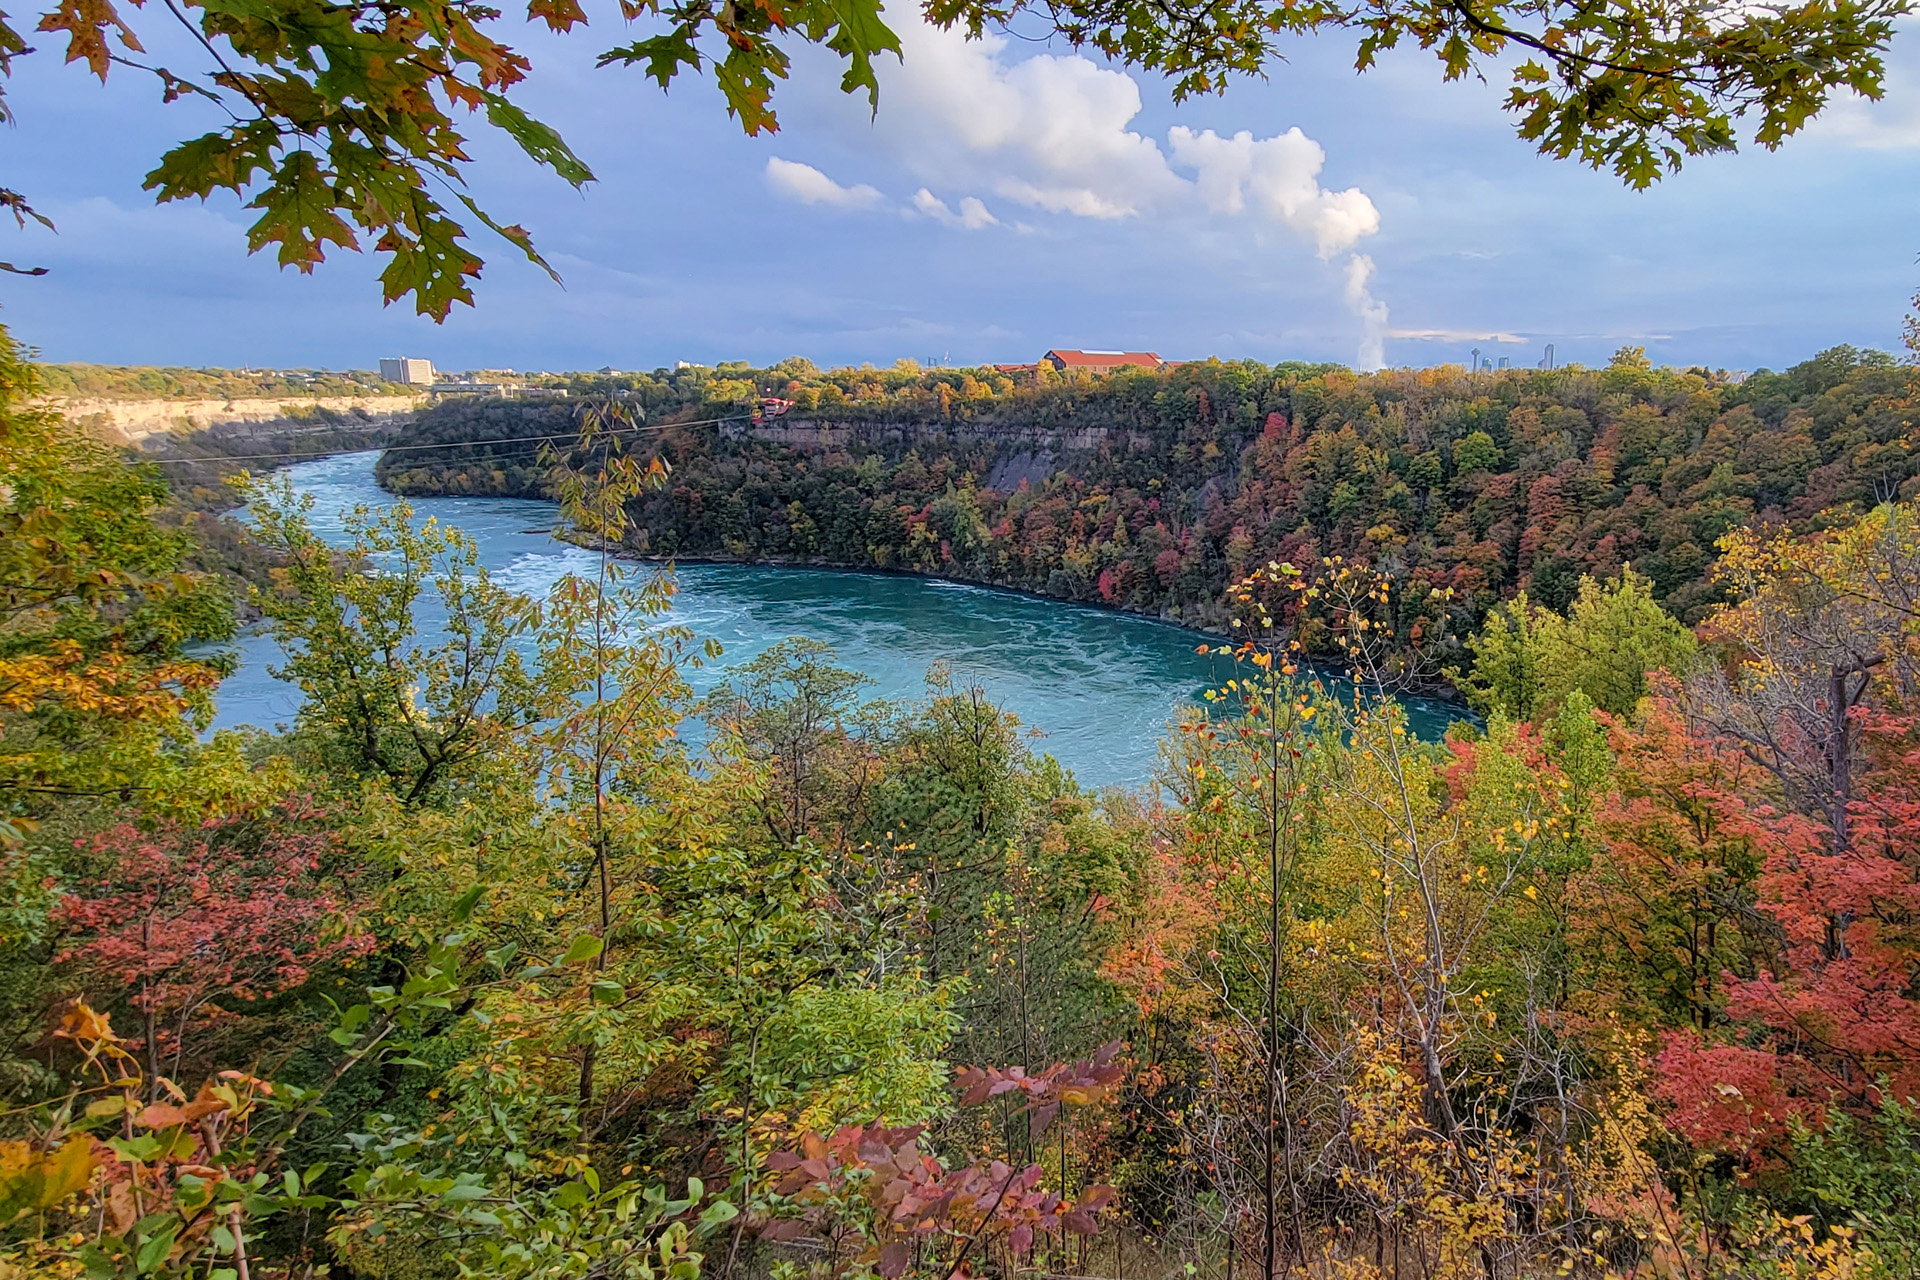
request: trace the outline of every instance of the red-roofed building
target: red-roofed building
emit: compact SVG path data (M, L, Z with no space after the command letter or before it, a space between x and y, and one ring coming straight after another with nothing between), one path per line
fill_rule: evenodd
M1141 367L1158 370L1164 363L1156 353L1142 352L1081 350L1049 350L1042 358L1043 363L1051 364L1056 370L1064 371L1072 369L1103 371L1124 367Z

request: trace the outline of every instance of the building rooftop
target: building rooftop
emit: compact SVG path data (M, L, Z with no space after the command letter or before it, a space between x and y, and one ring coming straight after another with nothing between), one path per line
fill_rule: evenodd
M1110 369L1133 366L1157 369L1165 362L1156 353L1100 350L1055 349L1047 352L1043 360L1058 369Z

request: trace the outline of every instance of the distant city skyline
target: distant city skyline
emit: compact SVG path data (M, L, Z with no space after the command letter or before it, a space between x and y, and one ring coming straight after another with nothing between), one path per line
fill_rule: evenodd
M1335 45L1307 41L1263 83L1240 83L1222 98L1173 104L1163 83L1049 46L998 38L974 45L905 21L906 65L883 64L879 115L834 91L832 67L808 51L776 98L785 128L770 138L743 138L709 85L689 81L664 97L639 76L591 68L592 45L526 32L536 67L527 99L595 168L602 179L579 195L486 137L474 194L500 219L525 224L567 283L563 289L484 234L477 305L440 326L379 303L373 258L339 253L309 279L243 250L248 214L235 200L154 208L139 183L165 146L211 123L200 104L156 108L148 82L117 70L105 88L44 52L16 63L9 180L61 227L20 231L6 259L51 268L46 278L8 278L0 318L51 361L210 366L376 368L380 353L420 353L442 368L647 369L741 358L761 367L797 353L827 366L945 355L955 367L1033 358L1050 346L1157 351L1165 355L1427 366L1482 357L1530 367L1550 342L1560 363L1601 364L1620 345L1644 346L1655 362L1731 369L1781 368L1838 343L1894 350L1919 271L1911 201L1920 188L1920 32L1896 39L1884 103L1845 102L1781 150L1696 161L1648 193L1627 192L1610 176L1540 158L1512 135L1496 85L1441 85L1430 57L1402 50L1357 79Z

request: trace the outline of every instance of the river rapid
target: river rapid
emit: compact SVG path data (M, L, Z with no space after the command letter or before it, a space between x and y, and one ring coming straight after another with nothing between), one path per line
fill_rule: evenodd
M1227 662L1195 653L1205 636L1137 616L936 579L834 570L746 565L686 564L675 569L679 589L670 619L725 648L720 660L685 673L696 695L715 687L728 666L746 663L786 636L805 636L833 646L840 665L870 678L866 696L908 701L926 696L928 668L945 661L957 684L976 684L1038 734L1032 747L1055 755L1084 785L1140 785L1151 780L1159 744L1179 709L1231 675ZM465 531L476 543L481 562L501 585L539 597L567 572L591 572L597 557L547 534L556 517L552 505L518 498L432 497L410 500L418 519L430 517ZM282 656L269 635L250 631L235 642L237 669L219 688L216 727L281 725L295 718L300 691L269 674ZM345 541L342 515L359 505L381 510L395 502L372 478L377 452L360 452L303 462L281 472L298 493L312 495L314 530L333 543ZM1435 736L1463 712L1450 703L1415 701L1408 705L1415 732ZM419 620L423 636L432 637L441 619L429 603Z

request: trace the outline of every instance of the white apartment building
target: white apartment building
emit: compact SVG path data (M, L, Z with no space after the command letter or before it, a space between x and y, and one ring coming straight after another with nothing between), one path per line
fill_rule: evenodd
M407 385L427 386L437 382L437 376L432 362L426 358L382 358L379 362L381 378Z

